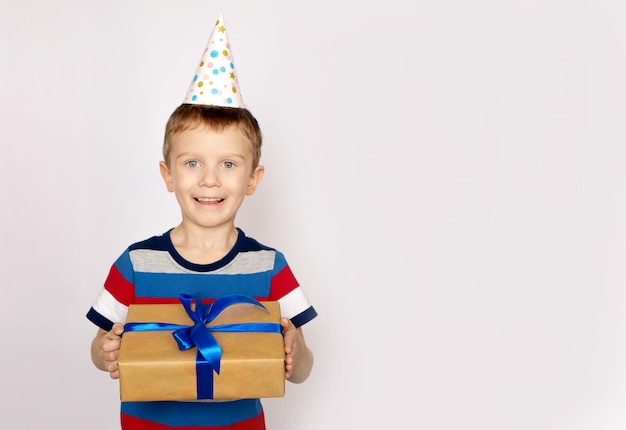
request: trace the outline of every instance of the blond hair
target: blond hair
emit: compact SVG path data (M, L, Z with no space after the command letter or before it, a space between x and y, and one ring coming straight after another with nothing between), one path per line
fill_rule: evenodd
M167 122L162 150L165 163L169 165L169 156L173 137L179 133L201 127L207 127L215 131L220 132L232 125L236 126L250 142L253 158L252 168L255 169L259 164L261 156L262 134L258 122L251 112L244 108L240 108L187 104L181 104L170 116Z

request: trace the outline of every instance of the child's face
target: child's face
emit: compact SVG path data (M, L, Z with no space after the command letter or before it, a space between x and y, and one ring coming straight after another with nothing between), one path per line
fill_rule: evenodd
M169 191L174 192L182 211L183 223L191 223L204 227L217 227L227 225L234 225L235 216L246 195L252 195L263 175L264 170L262 166L252 169L253 156L248 140L234 125L219 133L205 127L201 127L183 132L173 137L168 166L164 161L160 163L161 174Z

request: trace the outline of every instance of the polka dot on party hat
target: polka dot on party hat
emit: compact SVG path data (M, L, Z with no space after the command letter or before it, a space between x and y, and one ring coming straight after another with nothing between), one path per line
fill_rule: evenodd
M222 14L220 14L204 51L183 103L244 108L237 78L231 48Z

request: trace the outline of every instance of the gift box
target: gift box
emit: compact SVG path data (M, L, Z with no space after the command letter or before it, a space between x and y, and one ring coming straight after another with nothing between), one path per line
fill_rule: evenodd
M283 397L285 388L284 347L280 324L280 307L278 302L269 301L259 302L249 298L240 303L240 297L228 296L219 299L212 305L196 306L198 301L181 294L181 304L146 304L130 305L118 359L120 376L120 396L122 401L144 401Z

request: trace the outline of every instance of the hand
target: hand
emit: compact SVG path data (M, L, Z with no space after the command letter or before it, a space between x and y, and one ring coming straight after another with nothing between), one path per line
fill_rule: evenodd
M281 318L281 324L284 342L285 354L285 379L290 379L293 369L294 355L294 344L298 345L297 344L297 337L296 328L290 320L286 318Z
M109 332L101 331L94 341L96 349L96 358L94 358L94 362L99 369L106 371L108 371L112 379L119 379L119 371L118 360L122 334L124 330L124 326L120 323L116 323Z
M282 334L283 334L285 353L285 379L298 383L304 381L308 376L311 370L313 363L312 353L306 345L301 328L296 328L292 322L286 318L281 318Z

